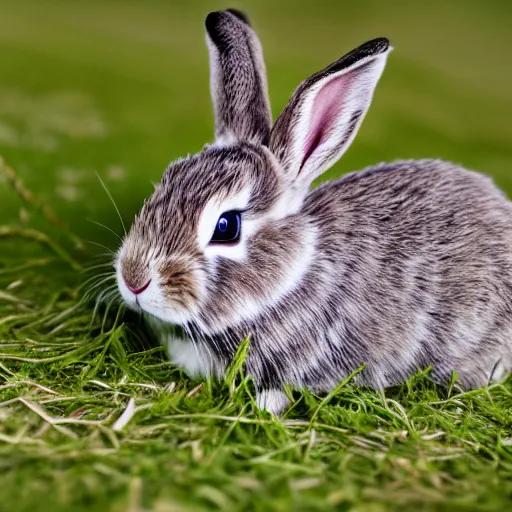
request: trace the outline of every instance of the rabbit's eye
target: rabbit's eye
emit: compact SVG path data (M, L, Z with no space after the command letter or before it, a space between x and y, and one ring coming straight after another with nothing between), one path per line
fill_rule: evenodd
M239 241L241 228L241 213L238 211L229 211L222 214L218 219L215 230L209 243L235 243Z

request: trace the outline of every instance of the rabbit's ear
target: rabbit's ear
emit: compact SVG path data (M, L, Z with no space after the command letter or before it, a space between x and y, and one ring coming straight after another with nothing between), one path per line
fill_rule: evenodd
M298 188L307 188L315 178L336 162L350 145L370 105L374 90L383 71L390 48L388 39L381 38L367 42L324 69L304 81L298 88L277 120L271 132L269 148L279 160L291 182Z
M210 56L210 85L215 117L215 134L216 142L222 144L244 141L261 144L268 144L271 122L271 116L267 89L266 74L260 42L244 14L235 10L211 12L206 19L207 42Z

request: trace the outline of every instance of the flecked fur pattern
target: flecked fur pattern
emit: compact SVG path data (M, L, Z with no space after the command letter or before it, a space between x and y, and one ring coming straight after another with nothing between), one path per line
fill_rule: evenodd
M311 182L342 155L351 142L368 109L391 47L383 37L365 44L303 82L272 128L261 46L246 17L235 10L211 13L206 20L217 140L198 154L171 164L151 197L146 201L116 258L119 289L128 305L147 314L149 322L168 347L171 359L192 375L222 375L244 337L251 336L246 365L257 386L259 407L278 414L290 403L283 389L287 384L326 393L362 365L367 366L355 377L357 384L380 388L396 384L429 365L435 380L447 384L455 371L461 388L477 388L506 375L512 366L512 205L488 177L439 160L420 160L381 164L310 190ZM242 212L242 235L239 243L222 247L209 242L220 213L235 209ZM180 324L188 338L178 340L169 331L168 324ZM129 291L149 283L146 291L136 295Z

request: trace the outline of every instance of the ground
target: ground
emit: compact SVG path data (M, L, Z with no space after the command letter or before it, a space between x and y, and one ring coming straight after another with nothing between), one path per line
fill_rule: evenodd
M252 383L243 376L242 352L225 382L192 381L168 363L164 353L144 331L138 318L83 300L87 289L94 295L113 282L101 282L124 229L101 182L111 194L127 226L170 160L201 148L212 136L212 117L208 91L208 60L204 42L203 19L209 11L227 6L213 2L51 2L1 1L0 33L0 293L0 511L56 511L304 510L389 511L404 510L506 510L512 498L512 381L468 393L433 386L427 372L383 393L357 388L346 382L325 398L295 391L296 405L279 420L256 410ZM400 158L441 157L489 173L504 190L512 193L512 114L510 61L512 4L504 1L354 2L265 2L234 2L232 6L246 10L260 34L266 54L274 116L278 114L298 82L366 39L387 35L395 46L366 121L350 152L324 178L331 178L376 162Z

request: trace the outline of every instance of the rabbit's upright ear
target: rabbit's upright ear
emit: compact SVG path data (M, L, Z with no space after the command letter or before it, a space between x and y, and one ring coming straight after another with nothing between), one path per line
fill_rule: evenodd
M277 120L271 132L269 148L276 155L291 183L298 189L307 189L313 180L338 160L351 143L370 105L374 90L383 71L390 48L388 39L380 38L364 44L304 81L298 88Z
M267 88L266 75L261 46L245 15L235 9L210 13L206 19L207 42L210 56L210 85L215 117L215 137L217 143L232 143L238 141L246 141L259 144L268 144L271 122L271 116Z

